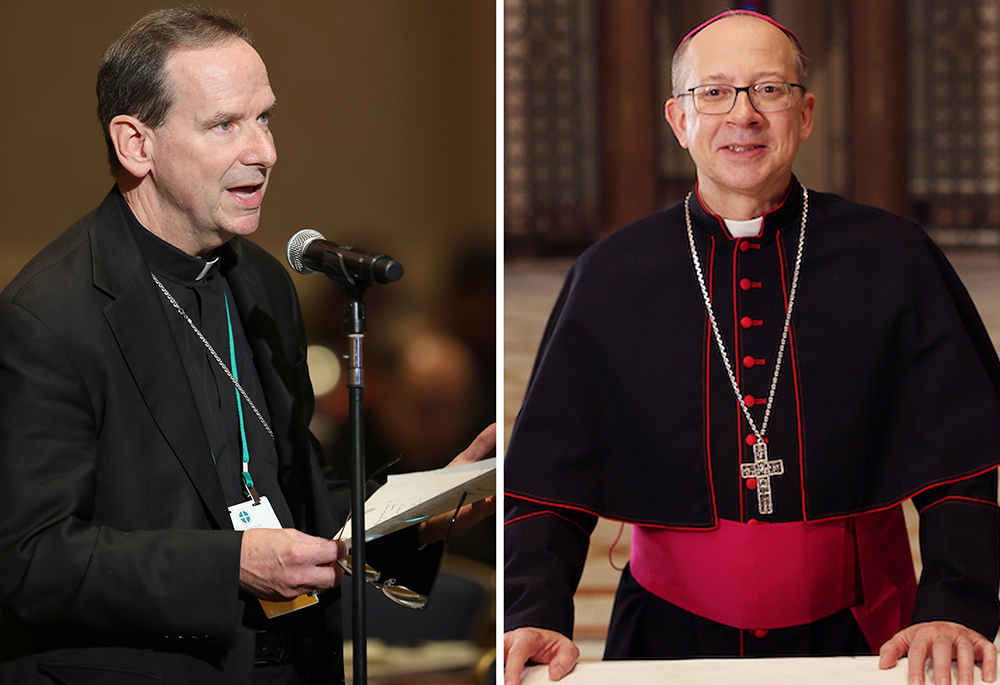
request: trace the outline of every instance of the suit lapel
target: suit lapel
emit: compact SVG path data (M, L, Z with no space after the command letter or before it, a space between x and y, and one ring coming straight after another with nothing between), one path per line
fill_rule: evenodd
M99 211L90 230L94 262L95 285L115 298L104 309L104 315L117 341L125 361L151 415L165 439L185 470L218 528L231 527L224 497L206 436L183 365L159 299L162 295L153 282L119 206L107 207L110 201L117 203L118 198L109 196Z

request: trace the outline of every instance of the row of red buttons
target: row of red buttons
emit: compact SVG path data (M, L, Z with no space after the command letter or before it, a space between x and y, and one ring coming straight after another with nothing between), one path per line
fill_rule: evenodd
M756 358L751 355L747 355L742 360L743 366L747 368L766 364L765 359ZM748 316L743 316L739 322L740 326L745 329L763 325L763 321L754 319ZM762 283L753 281L748 278L744 278L739 281L740 290L747 291L753 288L762 288ZM743 398L748 407L753 407L758 404L762 405L766 404L766 399L758 399L749 394ZM760 249L760 245L750 243L742 240L739 245L739 250L744 253L752 249ZM758 485L756 478L748 478L744 481L747 489L755 490ZM768 634L767 629L756 629L750 631L755 637L762 638ZM746 443L752 446L756 441L756 435L750 434L746 436ZM759 522L755 519L750 519L747 523L755 524Z

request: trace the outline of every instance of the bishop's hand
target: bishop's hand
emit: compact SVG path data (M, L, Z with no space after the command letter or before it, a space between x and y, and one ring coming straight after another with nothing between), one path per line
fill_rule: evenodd
M915 624L899 632L881 647L879 665L881 669L892 668L904 654L908 660L908 685L924 685L926 660L929 656L932 660L934 685L951 685L952 660L958 660L958 685L972 685L975 661L981 661L983 682L995 682L997 675L997 651L992 642L978 632L956 623L943 621L933 621Z
M524 666L529 662L549 665L549 678L553 681L558 681L573 669L579 657L579 649L569 638L555 631L531 627L523 627L504 633L504 685L519 685Z
M303 594L318 592L338 585L343 575L343 571L337 561L348 553L344 542L311 536L294 529L259 529L245 530L242 538L239 581L242 588L255 597L270 601L287 601Z
M472 525L494 513L496 509L496 496L493 495L482 500L463 506L455 516L452 524L453 514L449 513L433 517L419 524L418 539L421 546L444 540L449 533L453 536L462 534ZM449 463L448 467L479 461L494 448L496 441L496 423L488 425L473 441L469 446Z

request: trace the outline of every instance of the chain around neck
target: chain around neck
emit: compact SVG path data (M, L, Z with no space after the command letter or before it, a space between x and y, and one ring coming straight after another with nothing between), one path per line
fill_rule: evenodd
M690 212L690 202L693 192L689 192L684 200L685 220L691 254L696 274L715 339L737 401L750 427L758 441L763 441L767 430L784 352L789 334L802 260L808 212L808 190L803 186L803 202L801 222L796 258L784 324L775 362L775 366L765 407L765 413L759 429L742 395L719 329L695 244Z
M184 319L213 357L240 394L253 411L271 438L275 440L273 432L261 413L232 372L227 366L201 331L186 312L180 305L153 272L149 273L153 280L170 303Z

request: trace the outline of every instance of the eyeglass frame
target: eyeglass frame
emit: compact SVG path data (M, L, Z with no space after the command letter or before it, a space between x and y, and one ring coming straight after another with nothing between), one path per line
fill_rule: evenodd
M382 591L383 595L398 605L415 610L421 610L426 608L429 602L429 597L398 584L395 578L391 578L385 581L380 581L382 573L365 563L365 582ZM468 492L463 492L455 509L449 524L444 542L447 543L450 538L452 530L462 506L467 498ZM351 555L337 559L338 564L346 575L353 577L353 564ZM399 461L401 457L397 458L382 467L379 471L383 470ZM406 599L402 596L405 592L412 595L414 599ZM403 592L393 592L397 590Z
M672 97L679 98L686 96L691 96L693 105L696 111L701 114L712 115L718 115L729 114L735 108L740 92L746 92L751 107L759 113L764 114L786 111L792 108L794 100L794 88L799 87L805 95L807 91L806 85L784 81L762 81L748 86L740 87L729 84L702 84L685 90ZM718 86L735 89L730 108L723 112L702 112L698 107L697 100L694 96L694 91L711 86ZM789 104L781 109L769 110L760 110L755 103L750 91L765 84L779 84L787 86L791 89Z

